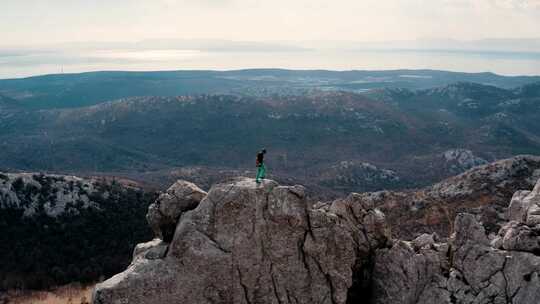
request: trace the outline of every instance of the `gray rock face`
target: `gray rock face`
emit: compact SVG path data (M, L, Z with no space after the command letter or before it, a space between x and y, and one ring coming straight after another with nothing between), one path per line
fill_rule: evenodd
M133 260L140 258L149 260L160 259L164 257L168 249L168 244L164 242L160 239L155 239L149 242L138 244L135 248L133 254Z
M508 217L511 221L502 227L492 244L498 248L509 250L532 252L540 255L540 181L532 191L520 191L516 192L507 211Z
M516 192L513 198L509 207L508 213L509 219L514 221L523 222L529 226L533 226L540 225L540 183L538 183L532 191L522 191Z
M538 303L540 296L540 263L538 226L530 226L535 222L512 221L501 228L497 237L490 241L483 226L479 223L473 214L458 214L454 224L455 231L449 244L436 244L423 235L411 243L398 241L390 248L377 250L373 275L373 303L399 303L504 303L527 304ZM534 206L534 191L525 195L521 192L516 194L512 201L515 208L508 209L514 219L527 218L530 208L516 207L519 205ZM417 243L426 244L422 247L411 245ZM534 190L539 189L540 181Z
M177 222L182 213L196 208L200 202L206 195L207 193L194 184L183 180L177 180L166 192L161 194L158 198L149 208L147 215L147 220L157 237L162 239L167 242L171 242Z
M96 286L93 299L94 304L119 303L289 303L346 303L350 287L354 284L355 270L366 268L375 249L389 246L390 232L382 213L363 202L355 195L313 208L306 199L303 186L285 187L267 179L259 186L251 179L238 179L232 182L215 185L194 210L183 213L177 224L173 239L161 258L163 244L158 240L146 245L139 245L132 263L127 270Z
M492 242L493 247L507 250L524 251L540 254L540 226L531 227L522 223L512 221L502 227L497 236Z
M506 216L512 220L505 224L496 235L490 234L478 220L482 216L463 213L457 215L453 224L454 231L448 242L441 242L437 234L423 234L411 241L391 240L391 233L384 214L376 208L376 201L364 199L364 194L351 194L346 198L327 203L309 204L302 186L281 186L269 179L258 185L251 179L244 178L214 186L193 210L183 212L177 223L173 238L170 243L158 239L136 246L132 263L127 270L96 286L93 299L93 304L140 303L351 303L367 301L378 304L440 304L501 303L528 304L537 303L540 298L540 226L535 222L540 186L540 180L533 191L519 191L513 197ZM183 194L189 197L192 192L184 190ZM159 208L154 205L148 211Z
M373 303L449 303L449 292L440 287L445 287L446 279L442 273L448 272L447 254L448 250L448 246L436 246L433 243L431 246L418 249L414 248L411 243L403 241L396 241L391 248L378 250L376 254L375 265L373 272Z

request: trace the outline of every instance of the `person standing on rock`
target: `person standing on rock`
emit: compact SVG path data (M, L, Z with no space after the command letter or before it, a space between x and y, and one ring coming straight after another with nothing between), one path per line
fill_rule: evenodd
M264 162L264 155L266 154L266 150L264 149L261 150L261 151L257 153L256 160L257 173L256 178L256 183L260 183L263 178L264 180L266 172L266 168Z

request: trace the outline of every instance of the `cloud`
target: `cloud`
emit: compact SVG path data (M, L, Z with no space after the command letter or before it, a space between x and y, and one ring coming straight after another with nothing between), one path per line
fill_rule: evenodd
M540 9L540 0L491 0L490 2L495 6L500 8L509 9Z
M182 7L201 7L205 8L214 7L222 7L232 5L234 2L234 0L138 0L142 3L154 6L156 5L165 7L169 8Z
M0 13L0 28L10 28L4 31L0 43L5 45L32 44L47 42L78 41L138 41L146 39L185 39L208 40L215 39L241 41L336 40L380 41L389 40L412 40L423 37L463 39L477 39L493 37L539 37L540 19L540 0L337 0L333 1L323 0L120 0L111 1L101 0L88 1L76 0L34 1L0 0L3 4Z

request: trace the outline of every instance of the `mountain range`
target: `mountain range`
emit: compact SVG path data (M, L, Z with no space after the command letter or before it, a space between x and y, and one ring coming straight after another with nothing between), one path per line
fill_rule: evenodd
M432 87L428 83L445 83L463 75L449 72L409 71L410 75L429 75L429 78L401 77L406 71L362 72L247 70L235 72L197 72L181 81L177 76L188 72L152 73L92 73L76 75L58 75L18 80L0 81L0 133L0 167L8 171L42 171L86 175L116 175L135 179L160 189L178 178L196 180L203 186L209 186L221 177L253 172L253 154L265 146L269 152L267 159L271 173L277 180L302 183L322 196L332 197L351 191L371 191L383 189L399 189L425 186L483 163L519 154L537 154L540 149L540 82L531 82L535 77L505 77L494 75L463 74L465 78L506 84L497 86L463 81ZM348 81L363 74L374 81L370 90L336 90L337 84L324 83L321 79L339 76ZM214 83L218 79L229 94L197 94L177 96L163 96L177 93L184 89L219 92L222 87ZM172 89L159 91L162 96L130 97L107 101L102 100L136 94L155 93L164 85ZM248 87L254 83L265 84L238 95L232 92L236 85ZM416 89L403 88L389 79L405 79ZM269 83L286 92L278 93L268 87ZM163 74L176 80L163 81ZM375 81L376 75L388 79ZM211 89L202 88L206 82Z
M207 94L228 94L257 96L302 94L311 90L340 90L358 92L380 88L394 88L425 89L449 85L458 82L471 82L499 87L508 89L540 81L540 76L503 76L491 73L466 73L429 70L348 71L266 69L251 69L247 70L219 71L181 71L135 72L112 71L48 75L16 79L0 79L0 94L16 99L24 106L34 108L51 108L88 106L121 98L140 96L168 96Z
M375 254L404 254L406 258L390 258L389 267L401 267L414 252L440 256L443 263L453 263L447 254L457 224L463 226L461 212L473 213L475 219L483 222L482 231L490 235L517 230L508 226L508 203L517 189L531 189L540 177L540 160L535 156L514 156L520 154L540 154L540 77L506 77L488 73L470 74L435 71L355 71L345 72L323 71L248 70L224 72L211 71L138 73L114 72L56 75L0 81L0 172L0 253L2 257L0 290L34 288L39 289L75 281L92 282L121 271L131 263L161 263L169 247L158 240L137 247L132 257L131 250L135 244L151 239L151 230L144 222L144 214L151 203L147 218L155 232L173 245L180 214L166 205L187 194L188 209L195 208L202 198L225 204L226 186L251 199L238 200L243 209L261 202L259 189L249 180L232 177L254 175L255 153L262 148L269 150L265 160L271 178L282 184L301 184L306 186L283 187L270 181L260 189L271 188L277 205L293 202L303 224L306 218L298 206L307 198L313 202L313 215L297 238L303 245L321 219L325 230L359 210L364 216L349 219L361 226L383 224L394 232L383 231L376 243L382 246L375 251L367 250L366 264L354 272L348 298L362 297L364 291L379 280L387 282L392 277L385 276L366 281L364 277L376 274ZM271 213L279 223L283 217L259 204L253 225L264 228ZM302 248L296 253L318 260L318 252ZM305 282L320 282L332 292L334 277ZM386 241L392 238L415 239L412 243L395 239L394 248ZM106 283L97 289L105 298L108 293ZM314 273L326 272L303 260ZM435 270L449 281L447 268ZM429 251L418 250L427 239ZM297 227L292 219L282 227ZM275 286L276 298L281 299L281 290ZM198 191L182 192L186 185ZM458 296L449 286L443 291ZM188 200L198 193L196 204ZM519 278L522 285L527 286L528 279ZM222 212L232 212L237 209L226 207ZM217 218L235 219L233 214ZM342 227L358 229L348 223ZM467 286L477 284L459 280ZM174 182L169 190L156 196ZM209 239L212 245L221 241Z

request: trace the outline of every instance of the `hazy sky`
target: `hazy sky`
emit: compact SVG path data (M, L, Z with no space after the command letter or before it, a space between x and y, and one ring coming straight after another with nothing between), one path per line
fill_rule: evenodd
M513 75L540 75L540 0L237 0L0 0L0 78L22 77L40 74L105 70L145 70L273 68L328 69L370 69L425 68L472 72L492 72Z
M31 45L72 41L133 41L152 38L216 39L259 41L330 40L378 41L385 40L411 40L422 38L480 39L487 38L538 38L540 26L540 0L315 0L94 0L0 0L0 45Z

